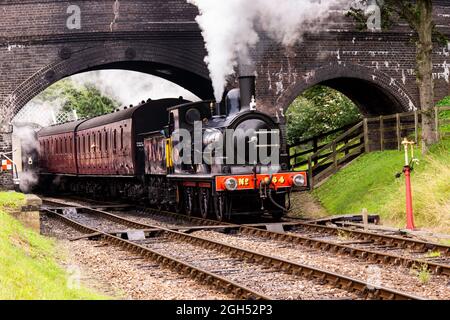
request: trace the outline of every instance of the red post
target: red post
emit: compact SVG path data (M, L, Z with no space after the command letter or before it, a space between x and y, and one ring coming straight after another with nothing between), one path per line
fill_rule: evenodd
M403 171L405 176L406 192L406 204L407 224L407 229L411 230L415 229L413 212L412 201L412 194L410 176L410 168L408 164L407 166L405 166Z

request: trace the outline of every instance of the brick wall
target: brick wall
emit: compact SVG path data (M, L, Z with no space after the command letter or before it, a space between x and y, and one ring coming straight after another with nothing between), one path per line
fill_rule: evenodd
M70 1L56 0L11 0L0 4L0 73L2 77L0 84L0 121L7 120L30 100L49 85L66 76L94 68L119 67L151 73L164 77L187 88L203 98L211 97L212 92L208 78L208 71L203 61L205 54L203 40L195 20L196 8L181 0L119 0L120 8L114 24L113 0ZM335 24L331 25L328 32L305 36L304 40L287 51L263 35L261 41L252 53L256 65L257 81L257 96L260 109L277 117L283 122L284 111L301 92L317 83L323 83L344 92L357 103L363 113L373 115L407 110L418 106L418 93L414 73L414 63L415 49L410 40L410 31L406 28L399 26L386 33L356 32L350 20L334 17ZM437 100L449 93L450 56L448 48L436 45L434 49L434 71ZM446 1L434 1L436 21L443 33L450 36L450 3ZM68 29L66 24L68 16L67 9L69 5L78 5L81 10L81 29Z

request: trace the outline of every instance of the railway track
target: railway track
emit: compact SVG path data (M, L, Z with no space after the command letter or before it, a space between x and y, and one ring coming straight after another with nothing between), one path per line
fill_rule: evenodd
M280 241L302 246L312 249L326 251L368 261L372 263L382 264L399 265L409 268L415 266L424 266L433 273L450 276L450 246L397 236L340 227L333 227L300 222L289 221L282 224L289 232L270 231L265 229L268 224L256 224L240 225L187 216L175 213L146 208L141 209L143 213L165 218L170 218L177 222L185 222L198 226L211 226L212 228L223 229L227 232L233 231L249 236ZM139 225L135 221L124 218L125 213L120 219L129 220L129 226L146 229L150 226L144 223ZM195 231L206 228L184 227L174 227L175 230L186 232ZM55 200L57 205L62 203Z
M321 292L321 296L331 295L329 287L338 289L340 297L354 299L356 291L359 297L374 299L422 299L420 297L384 287L373 288L365 282L356 279L273 256L234 246L163 227L140 223L100 210L79 206L79 210L83 211L83 216L92 215L127 226L144 230L149 234L154 233L158 234L159 238L151 237L137 243L122 239L106 232L111 226L103 225L106 229L100 230L85 225L49 209L46 211L89 235L94 235L117 245L121 245L130 250L142 253L168 265L181 265L195 274L201 274L200 279L214 277L222 290L230 286L236 297L248 299L249 298L264 299L273 297L278 298L287 298L292 296L289 292L289 288L296 288L295 284L286 287L286 283L295 283L303 288L305 280L312 287L319 285L327 290ZM174 243L189 248L174 257L173 251ZM184 262L188 258L184 254L189 251L195 253L195 260ZM241 266L242 264L251 266L251 272L244 272ZM261 293L254 289L249 289L252 285L271 294ZM264 287L264 283L269 283L276 289L270 290ZM277 296L276 292L285 292L288 296ZM221 277L218 273L223 272L227 273L227 278ZM227 228L239 227L228 223ZM342 291L346 291L349 295L342 295ZM256 231L265 231L255 228L250 228ZM273 279L268 282L260 279ZM278 281L278 286L273 284ZM314 280L315 285L310 284ZM192 254L188 255L192 258ZM231 283L227 285L227 281Z

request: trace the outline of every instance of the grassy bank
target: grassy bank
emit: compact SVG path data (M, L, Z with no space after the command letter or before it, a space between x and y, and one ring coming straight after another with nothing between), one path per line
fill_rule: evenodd
M24 196L17 193L0 192L0 300L6 299L97 299L101 297L83 288L71 288L68 274L56 262L58 257L55 251L55 243L51 240L40 235L36 232L26 228L5 211L12 210L23 203Z
M330 214L356 213L361 212L362 208L367 208L369 212L379 214L384 222L398 226L405 226L405 186L404 177L396 179L395 174L401 170L404 162L404 153L397 151L386 151L384 152L376 152L364 155L329 179L321 186L313 192L314 196ZM416 154L420 161L420 165L416 166L412 174L413 198L414 211L417 226L432 229L437 231L450 233L450 141L448 139L434 146L426 156L420 155L420 150L416 150Z

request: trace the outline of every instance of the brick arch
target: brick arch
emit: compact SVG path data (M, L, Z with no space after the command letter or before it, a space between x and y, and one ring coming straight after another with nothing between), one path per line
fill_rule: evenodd
M364 115L371 115L392 114L398 112L404 112L416 108L417 104L414 98L410 96L406 88L400 83L386 74L376 69L358 65L347 65L343 66L329 66L311 70L306 75L301 81L296 82L285 90L276 100L277 109L284 112L299 95L306 90L316 85L323 85L328 86L343 93L353 101Z
M12 110L11 118L15 116L23 107L29 101L52 84L66 77L84 72L105 69L119 69L143 72L157 76L173 82L192 92L201 98L206 99L213 97L213 92L207 69L203 61L202 52L198 53L191 52L183 48L177 48L176 46L158 43L130 47L119 44L110 44L94 47L74 53L64 47L59 50L59 54L57 59L40 70L16 87L2 105Z

